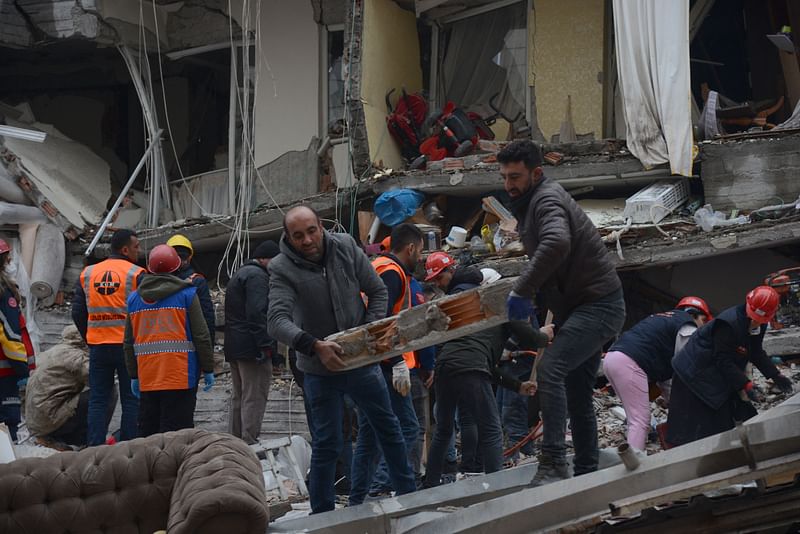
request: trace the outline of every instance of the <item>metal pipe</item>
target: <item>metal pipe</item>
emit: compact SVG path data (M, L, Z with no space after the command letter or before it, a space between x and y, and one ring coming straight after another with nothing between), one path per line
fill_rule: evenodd
M160 141L163 130L158 130L156 136L151 139L150 143L120 194L112 207L106 216L85 253L86 257L90 256L103 234L108 225L127 194L127 193L155 147Z
M638 468L640 464L639 460L635 453L635 450L627 443L623 443L617 447L617 452L620 458L628 471L632 471Z

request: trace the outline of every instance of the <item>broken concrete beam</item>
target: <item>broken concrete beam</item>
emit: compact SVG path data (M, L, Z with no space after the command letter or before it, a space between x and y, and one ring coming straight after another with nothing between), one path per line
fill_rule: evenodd
M397 315L329 336L325 340L337 342L344 349L342 358L348 370L361 367L398 355L445 342L452 339L484 330L507 322L506 300L516 279L508 279L426 303L401 312Z
M780 199L784 202L793 202L800 194L800 184L796 179L796 170L800 163L800 136L795 135L777 139L752 139L745 141L733 141L701 145L702 161L702 177L705 200L716 209L724 211L732 209L751 210L774 204Z
M791 327L777 330L770 330L764 338L763 343L763 347L769 356L792 356L800 354L800 327Z
M800 221L795 218L747 225L733 229L729 228L685 237L675 240L659 238L646 245L623 246L624 259L620 259L616 254L611 254L618 270L631 270L668 265L753 249L770 248L800 242ZM477 265L478 268L491 267L505 277L512 276L519 276L527 263L526 257L512 257L493 260L488 260ZM735 246L729 244L735 238ZM726 238L729 233L735 235Z

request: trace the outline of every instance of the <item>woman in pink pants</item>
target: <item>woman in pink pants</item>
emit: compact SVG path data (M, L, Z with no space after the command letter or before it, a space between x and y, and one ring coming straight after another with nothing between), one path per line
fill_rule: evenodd
M671 362L674 355L688 340L694 330L713 318L705 301L697 297L684 297L673 310L649 316L621 335L620 339L610 348L603 361L604 373L622 402L627 418L627 443L636 450L644 450L650 425L649 381L664 383L670 380L673 372ZM663 395L668 398L668 389L662 387Z

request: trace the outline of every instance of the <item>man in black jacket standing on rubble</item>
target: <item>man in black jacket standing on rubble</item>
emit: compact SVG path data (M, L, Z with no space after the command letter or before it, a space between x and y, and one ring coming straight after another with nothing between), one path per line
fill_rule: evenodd
M619 333L624 321L625 309L621 284L612 261L594 225L569 194L560 185L543 175L541 150L529 140L510 143L497 154L504 186L512 201L512 209L519 223L520 238L530 259L509 297L507 304L509 320L528 320L533 314L533 299L538 290L543 293L546 306L553 312L558 331L538 367L538 385L544 434L538 470L532 484L540 485L569 477L565 441L566 420L569 413L575 451L574 475L596 471L599 456L597 426L592 396L603 345Z
M224 347L225 359L230 363L233 387L231 394L229 429L230 433L250 444L257 443L260 433L272 377L272 358L277 349L277 344L267 333L267 312L269 304L269 276L267 267L272 259L280 253L277 243L273 241L264 241L252 252L252 258L236 271L226 286L225 305L225 338Z

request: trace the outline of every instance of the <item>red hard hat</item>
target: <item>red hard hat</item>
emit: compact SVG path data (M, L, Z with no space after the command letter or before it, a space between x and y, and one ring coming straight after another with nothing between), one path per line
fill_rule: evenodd
M2 239L0 239L0 254L6 253L10 251L10 247L6 241Z
M444 252L434 252L428 256L425 266L426 270L426 276L425 281L429 281L435 278L444 270L454 265L455 265L455 260L448 254Z
M747 293L746 300L746 312L748 317L759 324L764 324L770 322L776 313L780 303L780 297L776 290L768 286L759 286Z
M680 300L676 307L678 309L694 308L702 312L706 316L708 321L712 320L713 316L706 302L701 298L694 296L686 296Z
M174 272L181 266L181 260L174 248L165 244L155 246L150 253L148 260L148 270L154 274L165 274Z

